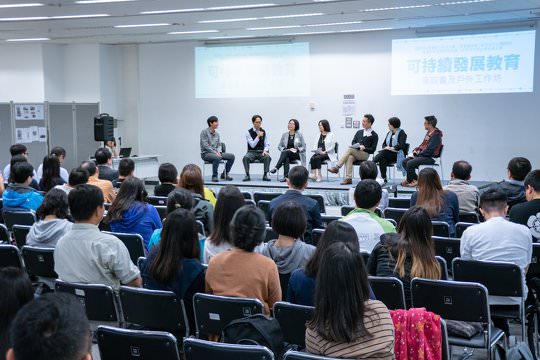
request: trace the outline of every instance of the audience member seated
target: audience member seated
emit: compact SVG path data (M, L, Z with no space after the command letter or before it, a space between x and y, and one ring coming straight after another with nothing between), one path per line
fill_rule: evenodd
M322 257L326 249L332 244L338 242L343 242L347 244L356 251L360 251L358 239L355 230L350 224L340 221L334 221L328 225L317 245L315 252L304 267L293 271L289 280L288 288L286 298L287 301L292 303L309 306L314 306L315 286L315 282ZM370 290L370 298L375 299L374 294Z
M62 147L59 146L53 147L49 154L55 156L59 159L60 165L64 162L66 154L66 150ZM68 182L69 173L68 172L65 168L61 167L60 168L60 177L66 182ZM38 168L36 177L36 181L40 181L43 175L43 164L41 164Z
M534 170L528 174L524 181L526 201L528 202L515 205L510 211L509 216L511 221L520 224L526 225L530 230L535 242L540 241L540 170Z
M268 315L275 302L280 301L282 297L278 271L275 263L270 259L253 251L264 239L265 233L265 217L262 211L250 205L246 205L237 210L231 221L231 234L235 248L215 255L210 261L206 273L206 292L212 294L226 296L257 298L264 304L264 312Z
M233 240L230 234L230 221L237 210L245 204L244 197L237 187L232 185L227 185L219 191L216 205L214 213L214 221L212 231L205 242L204 249L204 262L208 264L211 258L220 253L228 250L234 248Z
M116 194L112 185L112 182L108 180L103 180L99 178L99 170L93 161L82 161L80 168L87 171L89 176L87 184L95 186L102 190L105 202L111 203L116 199Z
M449 183L444 189L455 193L457 196L459 204L459 211L464 212L474 212L478 211L480 194L478 188L468 182L471 178L472 166L466 161L463 160L454 162Z
M272 229L278 234L278 238L265 243L260 253L272 259L276 263L279 274L289 274L296 269L303 268L312 256L315 251L315 246L306 243L302 241L302 235L304 234L307 223L305 215L301 206L293 201L286 201L278 206L275 211L272 218Z
M54 254L55 270L61 280L72 282L106 284L118 290L121 284L140 288L142 283L138 268L132 262L128 251L124 243L114 236L100 232L98 225L103 218L104 211L103 200L103 195L99 188L92 185L82 184L75 187L68 195L69 208L75 222L70 231L58 241Z
M158 172L158 176L160 184L154 187L154 195L164 197L169 195L176 187L178 179L178 173L176 167L171 163L164 163L160 165Z
M28 162L27 155L28 157L28 151L26 146L22 144L14 144L10 146L9 150L12 158L16 156L20 156L24 157L24 161ZM4 167L3 174L4 179L10 179L11 167L13 164L10 160L10 164L9 164ZM36 173L34 172L33 176L35 177Z
M339 220L351 224L356 231L359 242L359 246L361 251L371 252L373 248L379 240L382 233L393 233L396 231L394 225L388 221L378 216L374 211L379 205L382 195L382 189L380 184L374 180L369 179L367 180L362 180L357 184L354 195L356 208Z
M11 158L10 163L10 169L12 169L15 164L18 163L28 163L28 158L24 155L16 155ZM28 185L32 188L38 191L40 191L38 182L37 182L35 178L34 178L36 173L33 170L33 177L31 183ZM8 184L9 183L14 183L13 173L11 171L9 177L10 178L6 178Z
M118 171L112 169L112 153L106 148L99 148L95 153L95 160L97 165L99 169L99 179L111 181L111 182L118 178Z
M432 226L430 216L424 208L415 206L406 211L400 222L397 234L383 234L380 241L373 250L368 261L367 267L369 275L388 277L397 277L403 282L407 307L411 306L411 298L410 285L411 279L417 277L438 280L442 277L440 266L435 256L434 244L432 238Z
M206 233L210 233L212 229L214 210L209 198L213 198L215 204L215 198L212 192L208 189L204 187L204 182L202 176L201 170L196 164L189 164L184 167L180 175L178 186L191 191L194 201L193 211L197 220L202 221Z
M19 309L25 304L34 298L34 293L32 284L26 272L22 269L11 267L5 267L0 269L0 353L0 360L5 360L5 356L9 346L9 334L10 326Z
M91 360L92 335L88 319L82 306L74 295L63 293L48 293L26 304L18 313L14 320L11 332L12 346L8 351L6 356L7 360L34 360L38 359L57 360L75 359L80 360Z
M359 174L361 180L369 179L373 180L377 180L378 172L376 163L372 161L366 160L361 163L359 167ZM382 188L382 194L381 200L378 206L379 209L383 210L388 207L389 199L389 194L387 189ZM356 187L351 187L348 192L349 196L349 204L354 204L355 202L354 198L354 194ZM382 185L384 183L378 182Z
M70 173L68 183L54 187L63 191L67 194L77 185L81 184L85 184L89 181L89 176L88 171L80 167L72 169Z
M136 177L131 177L123 181L115 201L111 205L105 218L105 222L109 223L113 232L138 234L142 236L144 240L145 248L148 249L150 238L154 230L162 227L162 223L156 208L152 205L145 202L147 194L142 181Z
M42 176L39 182L39 187L41 191L46 192L58 185L62 185L66 183L66 181L60 177L60 163L58 159L55 155L49 155L44 158L42 165Z
M433 221L442 221L448 223L449 227L449 233L450 237L455 237L455 225L459 220L459 203L456 194L447 190L443 190L441 182L438 173L432 168L425 168L419 172L418 181L417 192L413 193L411 197L411 207L417 205L425 208Z
M3 193L2 196L4 210L35 210L40 206L43 200L43 196L37 191L28 185L32 182L33 166L27 162L17 162L11 169L11 177L14 183L10 183Z
M329 246L322 257L317 278L315 304L313 319L307 322L305 339L306 349L309 353L336 358L361 359L394 359L394 327L390 312L382 302L370 299L367 273L361 255L356 248L347 244L338 242Z
M72 224L68 219L69 213L68 200L67 195L64 191L57 189L51 189L46 195L42 203L36 212L36 217L38 221L32 225L26 237L26 245L44 247L55 247L59 239L71 230Z
M162 239L157 246L152 248L142 269L142 275L145 288L156 290L174 291L179 300L183 300L189 320L189 326L193 333L195 329L192 298L195 293L205 291L204 270L200 261L200 249L195 217L189 209L178 208L167 216L162 232Z
M384 183L387 183L387 166L394 163L397 170L404 171L402 163L406 155L405 153L406 147L407 134L401 128L401 122L399 118L395 117L388 118L388 126L389 130L382 144L382 148L373 159L374 162L379 164L380 171Z
M118 174L119 174L118 178L112 181L113 187L117 189L119 189L123 181L128 178L134 176L135 166L135 164L133 160L129 158L125 158L120 160L118 167Z
M294 166L289 172L289 176L286 180L289 189L283 194L271 200L269 205L270 217L271 219L274 212L277 207L284 202L291 201L301 205L306 216L307 224L304 236L304 241L309 244L311 244L311 233L313 228L322 228L322 223L319 206L317 201L301 193L308 187L308 178L309 174L307 169L303 166Z
M523 157L515 157L510 160L507 167L507 174L508 180L504 180L490 187L491 188L497 187L504 191L507 197L507 202L510 210L514 205L526 202L524 182L525 178L532 168L530 161Z

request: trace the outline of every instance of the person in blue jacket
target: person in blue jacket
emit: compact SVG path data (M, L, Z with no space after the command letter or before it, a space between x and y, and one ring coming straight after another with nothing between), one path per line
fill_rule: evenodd
M34 170L32 165L27 162L20 162L13 165L11 169L11 177L14 183L10 183L2 195L3 203L3 208L6 210L36 210L41 204L43 200L43 196L36 190L29 186L33 179L33 174Z
M148 250L148 244L154 230L162 227L161 219L155 207L144 202L147 195L142 181L135 177L130 177L123 181L118 194L108 211L105 221L109 223L112 231L122 233L132 233L141 235L143 237L145 246Z

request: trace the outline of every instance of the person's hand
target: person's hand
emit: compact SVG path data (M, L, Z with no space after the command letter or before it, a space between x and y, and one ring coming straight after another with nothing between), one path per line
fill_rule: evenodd
M393 147L389 146L387 146L383 149L388 150L393 150Z
M363 151L365 150L365 146L364 145L360 145L360 148L359 149Z
M222 158L222 156L221 152L217 151L216 154L218 157Z
M264 135L264 131L260 131L257 136L259 138L263 137Z
M297 153L295 152L299 151L295 148L290 148L289 151L293 153Z
M269 156L269 154L266 150L262 152L262 156Z

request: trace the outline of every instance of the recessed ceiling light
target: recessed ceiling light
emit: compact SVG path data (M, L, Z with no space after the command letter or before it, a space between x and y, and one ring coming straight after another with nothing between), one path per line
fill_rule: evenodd
M198 23L221 23L232 22L249 21L258 20L258 18L254 17L250 17L252 18L245 18L227 19L209 20L198 21Z
M256 4L236 5L226 6L210 7L204 9L206 10L222 10L241 9L252 8L267 7L274 6L277 4L271 3L265 3L261 4Z
M44 4L40 3L22 3L20 4L0 4L0 8L12 8L27 7L31 7L44 6Z
M130 28L145 27L149 27L168 26L172 24L166 23L156 23L154 24L140 24L122 25L117 25L113 27L116 28Z
M246 28L246 30L251 31L262 30L281 29L294 28L298 28L303 27L300 25L289 25L285 26L264 27Z
M272 19L289 18L304 17L317 16L324 15L324 13L307 13L305 14L296 14L286 15L270 16L266 16L262 18L264 19Z
M135 0L78 0L80 1L75 1L76 4L87 4L104 3L111 3L120 2L124 2L137 1Z
M344 25L357 24L363 23L363 21L351 21L347 22L341 22L329 23L311 24L306 25L304 26L311 27L330 26Z
M166 10L146 11L140 12L140 14L152 15L153 14L164 14L175 13L190 12L194 12L203 11L206 9L202 8L192 8L190 9L176 9Z
M107 17L111 15L107 14L83 14L81 15L74 15L56 16L48 17L48 19L69 19L88 18L103 17Z
M49 38L20 38L18 39L8 39L4 41L9 42L22 42L39 41L46 41L51 39Z
M433 6L430 4L423 4L419 5L414 5L400 6L392 7L378 8L364 9L360 11L367 12L384 11L393 10L397 10L412 9L429 7Z
M199 30L197 31L186 31L174 32L170 32L167 34L171 35L188 34L206 33L215 33L220 31L218 30Z

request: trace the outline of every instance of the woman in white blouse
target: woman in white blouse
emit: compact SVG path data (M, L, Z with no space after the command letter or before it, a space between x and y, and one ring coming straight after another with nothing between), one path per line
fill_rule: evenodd
M321 120L318 124L320 133L319 137L315 143L312 152L314 153L310 159L311 173L310 178L316 181L321 181L322 178L321 169L322 162L329 160L334 162L337 161L337 156L335 150L336 143L334 139L334 135L331 131L329 122L326 120Z

